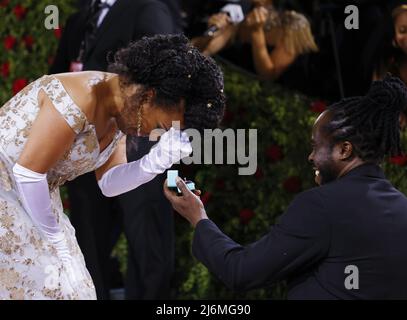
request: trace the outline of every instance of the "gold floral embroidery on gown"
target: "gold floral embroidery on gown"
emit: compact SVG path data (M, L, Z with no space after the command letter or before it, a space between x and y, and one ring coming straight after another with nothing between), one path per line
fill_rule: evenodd
M100 152L94 125L89 123L85 115L73 101L57 78L51 75L45 75L30 84L7 102L0 110L0 299L96 299L95 289L91 278L86 268L84 259L75 237L75 232L68 218L63 211L58 187L68 180L72 180L78 176L96 169L106 162L114 150L123 133L118 130L110 145ZM30 217L21 204L11 169L17 161L27 139L32 125L39 111L37 96L41 89L45 92L56 108L76 134L72 147L47 174L52 206L52 211L66 236L76 273L80 275L80 281L72 282L58 257L55 249L34 225Z

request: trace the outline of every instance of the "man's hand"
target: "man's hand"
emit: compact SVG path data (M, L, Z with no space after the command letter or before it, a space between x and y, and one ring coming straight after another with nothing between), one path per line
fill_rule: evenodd
M204 206L202 202L199 197L200 193L200 190L195 191L195 194L189 190L183 180L178 177L176 179L177 187L182 191L182 196L177 196L175 192L171 191L167 186L167 180L165 180L164 185L164 193L167 198L171 203L174 209L186 219L195 227L198 222L203 219L208 219L205 210Z

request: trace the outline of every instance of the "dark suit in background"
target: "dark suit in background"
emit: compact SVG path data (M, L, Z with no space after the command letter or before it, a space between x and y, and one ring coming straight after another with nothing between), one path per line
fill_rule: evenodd
M76 230L77 239L84 255L88 269L94 281L99 299L109 299L110 279L109 256L119 233L121 232L122 214L126 223L125 231L129 244L128 271L130 275L126 280L127 298L153 298L168 297L169 293L170 272L173 267L173 249L160 251L163 257L158 265L151 264L150 256L155 262L156 246L160 250L164 247L163 243L168 244L173 243L172 215L172 211L168 202L162 194L161 183L163 178L159 177L136 190L122 197L108 198L104 197L98 187L93 171L76 179L67 185L71 206L71 221ZM94 70L107 71L107 54L127 45L130 41L157 34L168 34L180 32L174 22L175 12L170 12L164 1L148 0L117 0L110 9L97 30L94 40L89 46L83 57L83 70ZM50 73L69 72L71 61L76 61L89 17L87 8L82 8L80 12L73 15L67 21L53 65L50 69ZM142 140L138 151L127 149L127 156L130 161L147 153L152 144ZM147 223L137 223L144 217L155 217L154 226ZM147 231L150 243L145 243ZM144 286L144 278L148 282L149 287ZM159 232L154 232L154 228L159 228ZM136 289L139 295L132 294ZM143 279L141 284L136 278ZM144 246L138 242L143 240ZM149 193L148 199L145 192Z
M245 290L261 287L265 287L278 280L287 279L289 286L288 298L293 299L407 299L407 197L395 189L385 177L381 168L375 165L362 165L352 170L343 177L335 181L302 193L296 197L280 220L267 235L258 241L244 247L236 243L221 232L211 220L202 220L197 225L193 242L193 253L201 261L229 287L238 290ZM354 267L346 271L347 266L356 266L358 270L359 284L357 289L350 289L345 286L346 277L356 276ZM355 284L354 277L350 284Z

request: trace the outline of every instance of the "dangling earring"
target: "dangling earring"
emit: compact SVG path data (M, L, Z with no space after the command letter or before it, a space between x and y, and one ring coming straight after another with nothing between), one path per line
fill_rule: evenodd
M394 48L398 48L398 44L396 42L394 38L392 41L392 45Z
M142 113L143 105L141 105L138 110L137 115L137 136L140 136L142 124Z

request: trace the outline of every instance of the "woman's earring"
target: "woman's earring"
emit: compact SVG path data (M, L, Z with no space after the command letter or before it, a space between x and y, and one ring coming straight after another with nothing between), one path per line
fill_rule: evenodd
M398 48L398 45L396 41L395 40L394 38L392 41L392 45L394 48Z
M138 110L137 115L137 136L140 136L142 124L142 113L143 105L141 105Z

